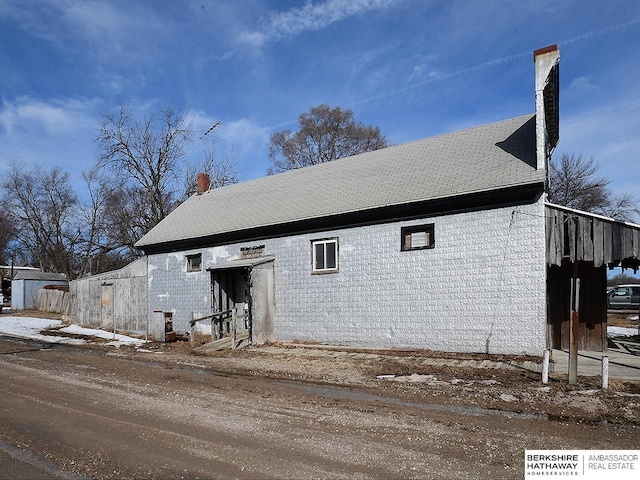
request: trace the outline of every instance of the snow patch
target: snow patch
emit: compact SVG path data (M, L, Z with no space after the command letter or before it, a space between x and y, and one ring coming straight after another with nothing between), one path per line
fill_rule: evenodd
M119 346L126 345L140 346L147 342L140 339L136 339L125 335L117 334L103 330L85 328L75 325L71 325L60 329L58 331L66 333L86 336L90 336L110 340L114 341L107 344L109 345Z
M58 320L28 317L19 317L2 315L0 318L0 334L16 337L40 341L46 343L77 345L85 344L91 342L88 340L55 335L45 335L40 332L47 330L57 331L69 334L113 340L106 344L118 347L125 345L138 347L146 343L144 340L118 334L114 336L113 332L108 332L104 330L85 328L75 325L62 327L62 322Z
M632 336L638 335L638 328L624 327L616 327L610 326L612 327L607 327L607 334L609 337Z
M590 396L598 393L599 391L600 390L591 389L590 390L572 391L568 394L573 395L583 395Z

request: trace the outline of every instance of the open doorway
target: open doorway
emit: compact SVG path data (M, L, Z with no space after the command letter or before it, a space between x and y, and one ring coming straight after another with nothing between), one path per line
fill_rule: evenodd
M211 275L211 287L212 313L218 313L228 311L240 304L244 304L247 316L240 324L236 325L236 329L244 329L252 343L262 343L275 340L274 327L275 303L274 280L274 259L271 255L257 258L236 260L209 268Z

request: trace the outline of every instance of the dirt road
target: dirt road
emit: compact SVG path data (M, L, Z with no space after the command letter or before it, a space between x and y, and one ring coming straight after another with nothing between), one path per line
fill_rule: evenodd
M607 422L592 409L594 396L601 404L614 403L614 394L573 395L554 385L551 393L525 377L517 386L521 373L431 370L433 382L424 384L395 382L375 378L382 372L409 373L411 367L395 359L385 362L376 357L342 358L305 355L274 355L267 348L209 357L197 357L162 347L150 352L121 351L45 345L4 338L0 340L0 444L16 447L63 471L96 478L523 478L525 449L640 449L636 395L628 392L621 397L636 405L625 414L624 402L610 410ZM565 399L574 397L576 405L567 405ZM555 397L563 406L553 407Z

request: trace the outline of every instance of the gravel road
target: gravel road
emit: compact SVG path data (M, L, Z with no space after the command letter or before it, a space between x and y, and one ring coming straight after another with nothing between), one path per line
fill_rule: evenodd
M158 344L144 351L99 347L88 348L44 345L28 341L0 338L0 404L0 443L20 450L70 475L102 478L523 478L525 449L640 449L640 404L637 385L621 384L606 393L585 382L571 389L558 378L544 388L534 374L526 372L489 369L433 367L416 360L416 354L330 354L309 349L290 349L272 346L206 356L192 355L186 342Z

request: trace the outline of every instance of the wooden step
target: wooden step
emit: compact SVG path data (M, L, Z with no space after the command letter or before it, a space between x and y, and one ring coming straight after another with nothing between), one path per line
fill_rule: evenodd
M232 348L232 339L230 335L228 335L219 340L215 340L195 349L196 350L202 353L219 351ZM245 347L248 343L248 332L236 333L236 348L241 348Z

